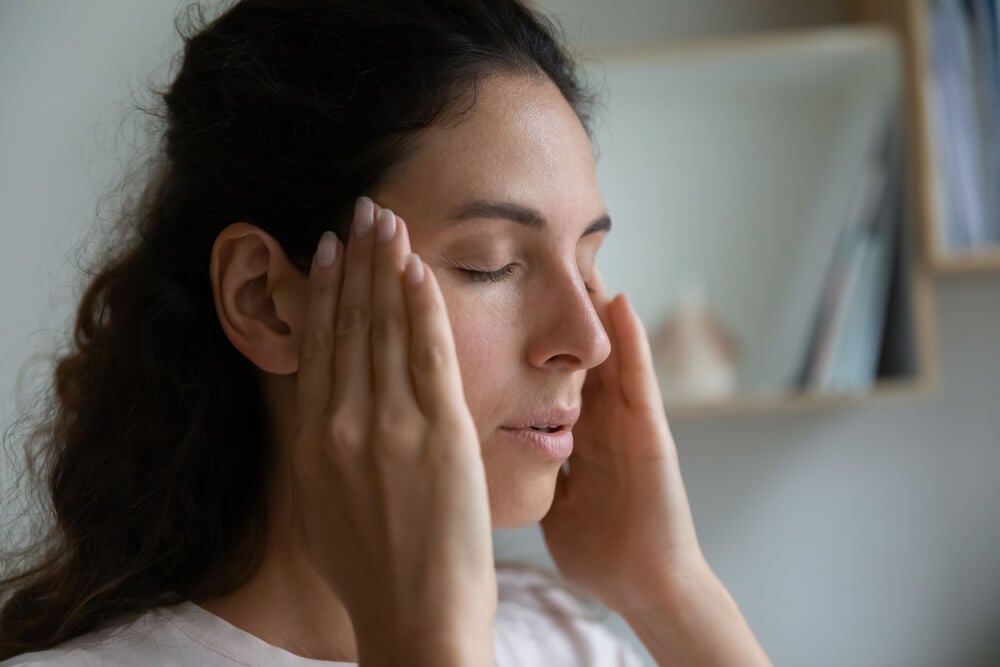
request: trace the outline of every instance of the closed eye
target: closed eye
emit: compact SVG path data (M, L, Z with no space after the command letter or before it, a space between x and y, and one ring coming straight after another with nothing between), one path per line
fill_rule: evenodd
M484 271L468 269L458 269L464 273L471 280L475 282L500 282L507 279L513 272L514 264L509 264L495 271Z
M514 264L509 264L495 271L483 271L460 268L459 270L469 278L472 282L500 282L509 278L513 272ZM589 283L585 282L585 288L589 294L595 294L596 292Z

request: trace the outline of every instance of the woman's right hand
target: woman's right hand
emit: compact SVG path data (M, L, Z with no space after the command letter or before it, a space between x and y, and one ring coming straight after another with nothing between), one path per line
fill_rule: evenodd
M497 599L488 497L477 432L464 398L459 366L443 296L431 270L411 252L405 221L365 197L358 199L347 250L330 233L320 244L310 272L297 380L298 430L291 455L303 544L312 562L347 609L354 627L361 664L393 663L449 664L449 653L463 664L493 664L492 628ZM318 260L333 247L337 254L327 267Z

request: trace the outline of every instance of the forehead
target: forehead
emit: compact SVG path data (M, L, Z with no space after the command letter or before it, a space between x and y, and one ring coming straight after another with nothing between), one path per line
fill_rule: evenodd
M480 81L474 105L459 103L459 109L468 109L461 117L448 119L421 132L414 143L412 153L392 174L383 185L395 198L405 198L410 206L420 202L421 213L440 215L441 207L454 207L469 199L482 198L511 201L546 211L551 217L592 218L604 209L598 187L592 146L582 124L557 87L549 79L498 75Z

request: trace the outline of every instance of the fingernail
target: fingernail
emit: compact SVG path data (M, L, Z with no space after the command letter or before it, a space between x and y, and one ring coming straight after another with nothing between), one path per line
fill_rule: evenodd
M412 285L418 285L423 281L424 273L423 264L418 255L410 253L406 258L405 263L405 272L408 283Z
M319 267L329 267L334 262L337 252L337 238L334 232L330 231L326 231L321 235L316 254L316 262Z
M354 226L355 236L359 238L363 237L369 232L373 225L374 221L374 202L366 196L360 196L356 203Z
M381 209L378 215L376 223L377 231L377 237L379 241L386 241L390 239L394 236L396 229L396 219L394 213L388 209Z

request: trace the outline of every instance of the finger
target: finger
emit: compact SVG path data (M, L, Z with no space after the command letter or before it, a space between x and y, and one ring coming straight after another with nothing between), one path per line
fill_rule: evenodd
M299 359L296 382L300 422L320 414L328 407L331 396L334 352L334 329L333 325L343 274L343 247L333 232L323 232L309 273L304 318L298 353Z
M612 386L617 379L618 365L618 344L615 338L608 311L610 300L603 277L599 270L595 268L591 280L591 300L603 326L608 335L610 343L610 350L609 355L602 363L588 371L587 378L591 385Z
M575 490L577 486L570 470L570 465L576 455L575 451L563 464L557 473L557 477L551 505L546 515L541 518L540 523L544 532L549 535L559 532L561 526L567 525L563 522L563 516L574 511L576 495Z
M450 417L459 417L462 409L466 410L461 374L451 327L444 299L435 275L417 256L411 254L406 258L405 281L406 287L405 294L411 334L410 347L410 370L417 401L423 413L432 419Z
M645 329L638 315L625 294L620 294L608 307L619 344L618 372L621 384L621 389L627 405L637 408L662 408L662 399L653 363L651 348Z
M374 204L368 197L360 197L356 207L349 241L346 248L343 284L336 317L334 366L335 370L332 397L333 411L345 410L360 420L369 415L371 385L370 346L372 251L374 245L373 220Z
M557 474L556 487L554 493L554 500L559 500L566 496L570 490L571 468L573 458L572 453L569 458L563 462Z
M601 311L605 309L610 299L608 295L607 287L600 270L595 265L590 282L592 291L591 298L595 305Z
M375 236L371 343L373 374L373 397L377 406L395 406L399 408L417 407L409 379L409 323L403 294L402 273L406 256L410 253L410 242L404 220L387 209L377 217Z

